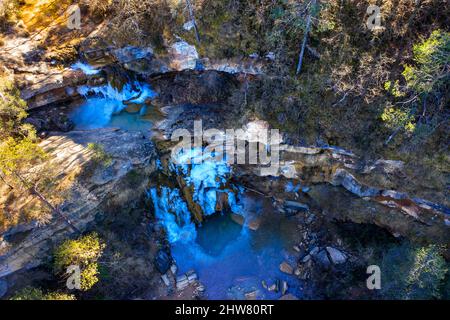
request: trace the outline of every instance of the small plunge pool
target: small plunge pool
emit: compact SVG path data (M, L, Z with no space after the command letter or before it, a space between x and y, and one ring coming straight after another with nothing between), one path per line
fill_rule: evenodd
M301 299L302 294L299 280L295 276L286 274L280 271L279 266L284 260L295 266L293 246L297 243L297 227L295 222L275 212L270 201L258 195L247 193L242 198L246 221L251 220L252 230L247 226L243 226L232 218L232 213L217 213L209 218L197 230L197 238L192 242L176 242L172 244L172 255L178 267L178 274L182 274L192 269L198 274L200 282L205 285L207 297L209 299L245 299L245 294L256 292L257 299L277 299L281 297L281 282L285 280L288 284L288 291ZM263 280L268 287L278 281L280 288L279 292L272 292L263 287Z

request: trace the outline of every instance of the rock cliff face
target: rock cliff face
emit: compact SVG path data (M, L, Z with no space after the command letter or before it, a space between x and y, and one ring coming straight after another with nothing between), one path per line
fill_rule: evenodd
M341 149L335 148L302 147L282 146L280 166L269 176L265 175L261 176L261 168L237 168L237 177L241 176L246 183L251 188L272 196L280 203L284 203L292 198L298 198L314 207L318 208L326 219L362 223L375 224L388 230L395 235L401 235L420 242L450 244L450 212L449 207L420 198L416 193L408 194L402 186L397 190L390 189L393 185L400 186L405 177L404 164L400 161L380 160L369 163L361 160L351 153ZM442 200L444 196L438 189L431 200ZM288 185L297 186L298 192L289 191ZM371 180L372 184L364 183Z
M66 102L78 95L76 91L77 86L86 83L87 79L86 75L80 71L67 70L59 74L55 74L45 79L39 81L21 92L21 97L28 102L28 108L31 109L42 107L54 103L61 103Z
M96 86L101 85L108 81L114 88L121 88L130 75L137 76L151 83L161 95L165 105L175 103L203 103L211 101L215 102L224 100L224 93L229 95L230 90L225 87L231 87L240 74L251 76L262 73L263 62L255 59L212 61L206 58L200 59L194 47L184 42L176 42L168 49L168 53L156 57L150 47L141 48L129 46L122 48L116 48L106 47L81 49L80 56L91 65L97 68L95 73L87 74L80 70L68 68L61 71L49 69L48 76L28 70L25 77L27 85L22 91L21 96L27 103L31 111L40 108L55 105L64 105L81 98L77 89L84 85ZM190 96L190 100L185 98L187 91ZM21 79L20 73L16 74L16 78Z
M153 49L149 47L140 47L128 46L121 48L95 44L94 47L89 46L89 39L86 42L86 49L81 48L81 57L90 64L101 67L115 63L120 64L126 69L146 77L151 77L170 72L175 72L189 70L214 70L234 74L239 73L253 75L262 74L264 67L264 63L269 61L259 57L224 59L219 60L200 57L195 46L183 41L178 41L171 44L167 49L167 51L160 54L154 54Z
M404 162L388 160L366 161L348 151L335 147L303 147L284 144L280 146L280 166L272 166L274 170L261 170L262 166L248 165L233 165L233 181L248 187L274 199L278 207L294 207L295 211L308 211L310 207L320 211L325 219L377 225L386 229L396 236L400 235L419 242L449 244L450 240L450 209L446 206L445 193L437 188L433 193L428 191L425 199L420 191L423 187L421 181L412 181L408 178ZM213 123L213 127L223 129L227 124L239 130L237 117L234 121L224 116L216 118L213 110L206 108L197 110L194 106L184 111L173 107L168 112L172 116L158 125L167 138L174 128L193 128L193 120L202 118L201 112L208 112L208 121ZM237 138L246 142L251 141L253 135L258 136L258 131L269 127L264 121L254 121L242 127L246 135ZM410 181L409 186L405 185L402 181Z
M154 170L156 156L153 143L138 132L127 132L115 129L101 129L93 131L74 131L63 135L55 133L42 142L42 146L51 156L51 161L59 171L58 179L63 179L68 176L77 173L69 190L71 195L60 207L64 215L82 232L92 223L108 213L125 211L132 208L134 204L142 199L149 181L149 176ZM76 235L74 231L61 219L55 216L47 225L39 226L33 222L6 231L1 237L0 278L4 278L13 273L35 267L46 261L50 256L52 248L63 240ZM97 162L93 151L87 147L90 142L102 145L110 160L107 164Z

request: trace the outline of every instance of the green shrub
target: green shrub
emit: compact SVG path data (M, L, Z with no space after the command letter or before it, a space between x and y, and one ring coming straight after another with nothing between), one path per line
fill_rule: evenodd
M384 297L388 299L437 299L441 297L441 293L447 271L447 265L444 259L440 254L440 249L437 245L432 245L424 247L415 247L408 244L390 248L383 257L381 266L382 274L381 292Z
M412 133L413 143L422 142L429 138L446 118L445 108L448 103L448 88L450 77L449 67L450 63L450 33L439 30L434 30L429 37L413 45L413 63L405 65L402 74L404 81L388 81L384 83L384 89L392 95L395 101L389 103L380 117L389 129L397 130L403 127L406 132Z
M403 74L409 88L419 94L424 93L431 93L432 91L439 90L445 82L449 80L450 48L450 33L439 30L434 30L429 38L413 46L413 59L416 65L406 65Z
M405 95L403 91L402 93L399 83L399 80L397 80L393 82L389 81L386 81L384 85L384 89L397 98L403 97Z
M88 149L92 151L93 155L93 160L98 164L100 164L106 167L112 164L112 157L107 153L105 152L104 148L101 144L95 143L89 143L87 147L88 147Z
M415 128L414 117L404 110L397 108L392 107L394 106L387 106L381 115L381 119L389 129L393 129L394 130L400 127L404 127L407 132L413 132Z
M23 121L28 115L26 111L27 107L26 103L20 96L20 92L15 85L10 76L0 75L0 139L5 139L5 137L13 136L16 137L25 133L31 128L22 124Z
M75 300L75 297L73 295L57 292L44 293L41 289L30 287L26 287L15 294L11 299L12 300Z
M96 233L92 233L75 240L67 240L60 245L55 251L54 256L54 268L56 273L60 274L64 273L67 267L73 265L79 266L81 270L81 290L85 291L88 290L99 281L98 276L98 263L97 261L102 254L105 246Z

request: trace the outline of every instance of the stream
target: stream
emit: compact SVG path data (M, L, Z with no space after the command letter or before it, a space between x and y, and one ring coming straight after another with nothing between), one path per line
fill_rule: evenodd
M263 287L262 280L269 286L286 280L290 292L301 298L301 291L297 279L280 271L279 266L284 260L288 260L292 253L286 248L291 248L295 243L295 239L289 236L295 233L297 226L278 214L274 214L270 203L250 194L243 194L243 200L244 204L243 215L256 215L260 224L257 230L252 230L247 226L242 226L234 221L228 213L217 213L198 228L196 238L189 242L179 241L172 243L172 254L179 268L179 273L184 273L192 269L197 272L201 283L205 285L208 299L246 299L245 294L255 292L258 299L276 299L282 296L280 291L272 292Z
M147 108L146 101L156 96L149 85L136 81L132 83L126 83L121 91L114 88L109 84L97 87L82 86L78 88L78 93L84 97L84 101L72 111L69 117L74 123L76 129L85 130L110 127L133 131L148 131L152 126L151 120L146 117ZM73 65L72 68L82 70L85 74L90 75L98 73L99 71L86 64L78 62Z
M182 177L194 190L193 200L200 205L206 216L205 221L197 228L193 222L187 204L181 196L179 190L163 187L158 191L158 187L151 189L149 195L154 203L156 216L167 231L173 257L178 267L178 276L194 269L205 288L208 299L245 299L247 294L253 294L258 299L274 299L282 296L281 284L286 282L290 292L300 298L301 292L297 278L281 272L279 266L284 260L295 266L295 253L292 248L297 242L296 236L298 232L295 222L274 210L272 200L246 190L240 186L230 186L228 179L232 173L232 169L223 161L213 160L209 153L200 153L198 149L193 149L193 158L200 157L204 160L200 163L185 164L181 161L189 159L183 155L176 160L179 165L171 165L171 171ZM221 194L226 196L224 209L216 210ZM274 284L277 289L272 291L267 289Z
M296 223L273 208L272 200L246 190L242 186L229 184L232 168L224 161L212 160L209 154L205 154L194 148L189 154L178 154L177 166L170 162L170 170L173 175L182 177L186 183L194 192L192 200L201 207L205 220L200 224L195 224L193 218L180 188L161 185L151 188L147 195L152 201L157 222L164 227L171 249L172 257L177 266L177 276L182 275L191 270L195 271L201 284L205 287L205 297L209 299L246 299L248 294L257 299L278 299L285 293L282 289L283 284L289 293L301 298L302 294L299 280L295 276L280 272L280 264L287 261L294 267L296 262L293 246L298 244ZM77 90L85 99L70 115L77 129L88 130L105 127L118 127L125 130L150 131L153 123L145 118L146 113L151 106L146 102L156 96L150 86L136 81L125 85L121 92L108 85L97 87L82 86ZM87 65L77 64L74 68L80 68L89 75L97 71ZM202 157L200 164L191 164L187 162L191 158ZM130 105L140 105L132 112L127 111ZM218 211L217 204L224 199L221 207Z

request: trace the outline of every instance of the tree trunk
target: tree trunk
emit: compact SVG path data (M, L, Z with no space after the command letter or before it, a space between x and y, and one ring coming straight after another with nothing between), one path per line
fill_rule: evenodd
M306 45L308 36L310 30L311 22L311 7L308 11L307 21L305 33L304 35L300 53L299 56L297 68L296 72L297 76L301 71L303 58ZM316 3L316 0L312 0L311 5L312 8Z
M14 173L24 186L24 187L28 189L31 194L35 196L49 208L52 212L56 214L64 220L66 224L79 234L81 234L82 233L59 209L51 204L36 188L36 186L25 180L21 175L16 172L14 172Z
M81 231L74 225L73 224L58 208L54 206L40 193L36 190L35 186L29 189L31 193L36 196L50 209L64 220L68 226L72 228L73 230L79 234L81 234Z
M194 30L196 37L197 42L200 43L200 38L196 22L192 6L190 0L186 0L186 4L189 12L190 18L193 23Z
M403 126L401 126L394 130L394 131L388 138L384 143L385 148L391 141L400 131L402 127Z

